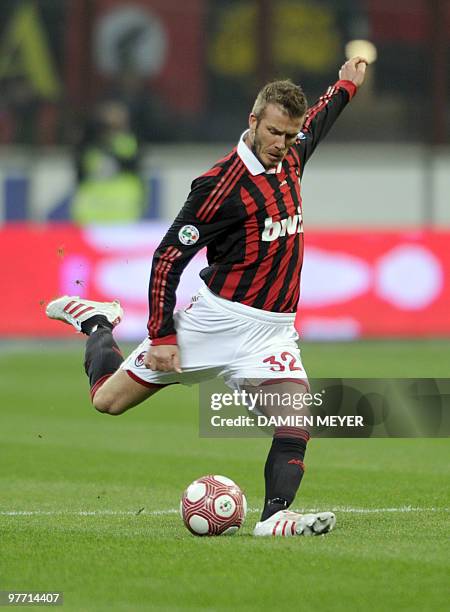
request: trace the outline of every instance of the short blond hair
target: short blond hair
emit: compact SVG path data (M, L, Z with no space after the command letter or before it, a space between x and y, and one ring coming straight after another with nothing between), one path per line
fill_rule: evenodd
M259 92L253 106L252 113L259 119L261 118L267 105L270 104L277 104L283 107L291 118L297 118L301 117L306 113L307 107L307 100L300 86L295 85L290 79L268 82Z

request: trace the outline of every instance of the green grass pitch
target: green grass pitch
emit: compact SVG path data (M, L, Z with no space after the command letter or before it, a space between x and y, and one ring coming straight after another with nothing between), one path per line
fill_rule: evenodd
M196 388L173 388L163 391L151 401L118 418L99 414L90 406L82 363L82 342L76 337L68 346L53 345L19 346L0 344L0 590L64 591L64 610L302 610L306 611L339 610L447 610L450 599L448 538L449 516L449 447L447 439L423 439L311 440L306 458L307 471L294 508L336 509L337 525L334 533L318 538L257 539L250 536L263 493L262 469L269 439L199 439ZM302 351L309 376L441 376L449 376L450 344L443 342L369 342L349 344L306 344ZM205 473L221 473L235 479L246 492L251 510L240 533L230 538L196 538L186 531L176 512L183 487Z

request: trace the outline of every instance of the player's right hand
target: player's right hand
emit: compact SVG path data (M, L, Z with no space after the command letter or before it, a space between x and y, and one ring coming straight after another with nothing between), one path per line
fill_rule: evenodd
M145 367L154 371L158 371L169 372L174 371L180 373L182 372L180 362L180 352L177 345L159 345L150 347L144 359L144 363Z
M366 68L368 64L368 60L361 56L355 56L345 62L341 67L339 74L339 79L348 80L353 82L356 86L356 87L360 87L364 81Z

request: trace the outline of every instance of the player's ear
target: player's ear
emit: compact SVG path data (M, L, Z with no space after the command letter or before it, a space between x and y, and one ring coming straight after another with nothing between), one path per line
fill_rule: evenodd
M257 126L258 120L255 114L252 111L249 116L249 126L250 130L255 131Z

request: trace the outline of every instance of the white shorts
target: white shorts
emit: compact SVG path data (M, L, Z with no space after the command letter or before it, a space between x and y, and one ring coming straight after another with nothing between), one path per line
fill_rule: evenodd
M178 383L189 385L220 376L231 388L239 388L243 385L257 385L264 381L291 380L302 382L307 386L307 375L302 365L297 333L294 326L295 314L268 312L218 297L204 285L193 299L189 307L173 314L181 358L182 373L153 371L144 367L143 360L151 342L147 337L120 366L135 380L148 386Z

